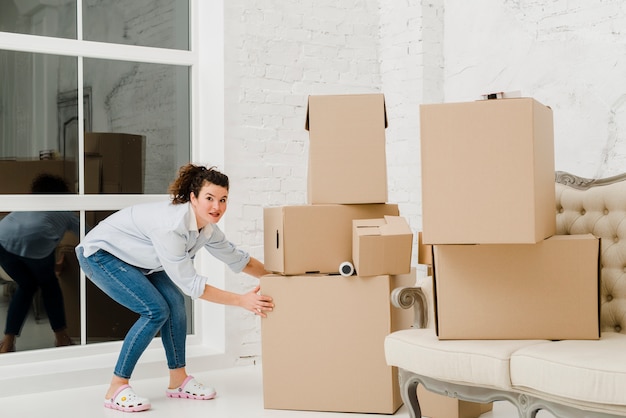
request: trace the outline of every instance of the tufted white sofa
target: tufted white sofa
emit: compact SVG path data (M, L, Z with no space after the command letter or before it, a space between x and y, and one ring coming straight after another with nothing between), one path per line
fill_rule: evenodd
M601 338L597 340L568 340L558 341L536 340L438 340L433 327L427 319L433 315L430 299L432 282L426 279L416 287L396 289L392 295L393 305L415 309L415 323L413 328L392 333L385 338L385 354L388 365L399 367L399 377L402 396L412 418L420 417L421 413L416 391L418 383L434 392L465 400L485 403L500 400L509 401L517 407L520 418L534 418L539 410L546 410L555 416L561 418L626 416L626 174L609 178L595 180L582 178L563 172L556 172L556 199L557 235L593 233L601 239L600 271L600 316Z

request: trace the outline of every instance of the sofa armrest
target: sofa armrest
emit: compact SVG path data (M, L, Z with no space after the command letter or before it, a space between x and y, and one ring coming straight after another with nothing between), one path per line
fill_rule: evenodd
M414 317L413 328L426 328L428 323L428 305L426 296L421 287L399 287L392 290L391 297L391 304L397 308L408 309L413 307L414 311Z

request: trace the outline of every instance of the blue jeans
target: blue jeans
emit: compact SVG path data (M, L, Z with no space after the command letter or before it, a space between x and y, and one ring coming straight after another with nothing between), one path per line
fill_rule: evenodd
M27 316L37 289L40 288L43 302L53 331L61 331L66 329L66 320L63 296L55 271L55 255L54 251L49 255L41 259L28 258L10 253L0 246L0 264L8 275L17 283L17 288L10 302L7 314L6 326L4 333L19 336Z
M84 257L82 248L77 248L76 252L79 263L86 276L98 287L110 297L140 316L125 337L114 371L115 375L129 380L141 355L159 331L166 355L168 369L177 369L185 366L186 325L186 314L183 294L164 271L156 272L146 276L141 269L124 262L107 252L100 250L88 257Z

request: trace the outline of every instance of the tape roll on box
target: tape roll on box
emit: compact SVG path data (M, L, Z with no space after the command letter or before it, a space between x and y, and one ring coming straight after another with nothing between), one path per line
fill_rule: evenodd
M351 262L347 261L344 262L339 265L339 271L342 276L347 277L352 276L354 273L354 267Z

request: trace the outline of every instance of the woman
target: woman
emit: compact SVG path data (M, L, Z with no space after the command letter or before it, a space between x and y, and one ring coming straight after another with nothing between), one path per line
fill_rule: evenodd
M67 330L63 296L55 270L56 264L56 247L67 231L79 236L79 218L75 213L64 211L23 211L21 212L11 212L0 221L0 265L15 282L17 286L9 304L3 340L0 343L0 353L12 352L16 351L16 339L20 334L37 290L41 289L41 296L55 339L55 346L67 346L73 344ZM41 174L34 179L31 186L31 194L62 194L71 193L64 178L50 174Z
M125 337L108 391L105 396L105 407L127 412L142 411L150 408L150 400L137 396L129 385L129 379L141 355L160 330L170 374L167 396L194 399L212 399L216 394L214 389L206 387L187 374L185 367L186 316L182 291L191 297L222 304L242 307L262 317L273 308L272 298L258 294L260 286L245 294L230 293L207 284L207 278L196 272L193 263L194 255L203 247L236 272L245 272L257 278L267 273L263 264L229 242L217 225L226 210L229 186L228 177L215 169L188 164L180 168L177 179L168 188L173 201L142 204L123 209L105 219L89 232L75 250L81 267L89 279L113 299L140 315Z

